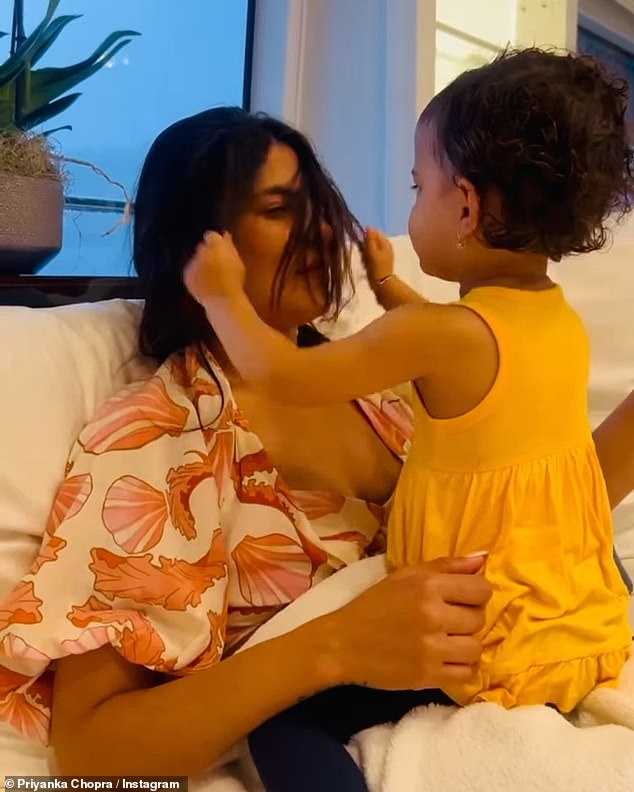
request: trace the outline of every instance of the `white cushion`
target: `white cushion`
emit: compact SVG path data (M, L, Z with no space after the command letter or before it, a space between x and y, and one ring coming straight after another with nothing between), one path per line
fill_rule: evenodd
M144 375L148 366L138 357L137 333L140 305L131 301L114 300L90 305L73 305L49 309L35 309L20 307L0 307L0 368L3 386L0 398L0 434L3 451L0 460L0 597L4 596L28 568L36 554L56 490L63 477L68 454L78 432L107 397L130 381Z
M6 595L21 576L26 572L37 553L56 490L63 477L68 454L79 431L105 399L128 383L148 374L150 366L138 356L137 333L141 305L131 301L113 300L89 305L76 305L47 309L0 307L0 366L2 386L0 397L0 434L3 452L0 456L0 598ZM5 723L0 723L0 766L2 775L48 775L51 754L38 743L24 739Z

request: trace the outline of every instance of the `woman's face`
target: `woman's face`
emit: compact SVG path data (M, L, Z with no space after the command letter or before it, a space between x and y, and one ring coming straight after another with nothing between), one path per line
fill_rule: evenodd
M285 276L282 293L278 305L272 304L275 277L295 220L297 198L301 185L298 159L294 151L285 144L272 143L266 160L256 177L252 196L245 210L231 229L234 242L244 262L246 271L245 291L260 317L271 326L285 333L292 333L299 325L307 323L324 314L327 308L324 284L324 269L316 254L312 257L308 250L306 262L292 262Z

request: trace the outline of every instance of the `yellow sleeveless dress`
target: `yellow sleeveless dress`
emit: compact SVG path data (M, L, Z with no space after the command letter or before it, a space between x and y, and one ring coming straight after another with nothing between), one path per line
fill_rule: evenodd
M557 286L537 293L498 287L478 287L459 302L483 317L497 340L500 367L493 388L474 409L454 419L432 419L412 387L415 427L413 446L398 483L388 527L388 562L395 566L412 565L441 556L460 556L487 550L486 576L494 588L481 637L485 651L474 683L445 691L459 704L491 700L507 708L519 705L551 703L567 713L596 686L614 684L629 653L632 634L627 620L628 594L614 561L611 516L605 486L592 439L587 412L588 344L582 323Z

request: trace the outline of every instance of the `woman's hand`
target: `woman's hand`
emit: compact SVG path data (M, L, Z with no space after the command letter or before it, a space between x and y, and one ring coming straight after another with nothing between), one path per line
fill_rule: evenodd
M245 267L229 233L220 234L209 230L204 236L204 240L197 247L192 257L184 269L183 278L186 288L196 301L204 305L207 299L214 296L230 296L238 292L242 292L245 278Z
M382 689L410 689L441 688L470 681L483 649L476 635L485 624L485 607L491 595L491 586L481 573L483 566L482 557L458 559L439 559L414 567L403 568L392 573L344 607L329 615L334 650L332 656L333 684L362 684Z
M370 286L375 293L385 279L394 274L394 255L391 243L387 237L376 229L368 227L361 253L362 259Z

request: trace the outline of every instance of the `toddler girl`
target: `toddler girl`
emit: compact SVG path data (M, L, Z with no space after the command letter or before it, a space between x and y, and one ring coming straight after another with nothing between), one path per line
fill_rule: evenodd
M587 415L588 343L581 321L547 273L548 260L599 249L605 242L607 216L629 212L633 160L625 128L626 91L620 81L609 80L595 63L581 57L531 50L506 53L489 65L464 73L434 98L421 115L415 132L414 204L409 221L410 238L425 273L460 284L460 301L445 306L426 302L394 276L391 244L377 231L368 231L363 255L370 284L387 313L353 336L303 351L259 319L241 289L241 263L229 237L210 232L197 251L184 277L239 372L277 400L307 405L348 399L411 380L415 430L412 449L398 483L388 525L388 563L393 568L435 558L487 552L486 574L494 589L481 638L484 652L471 681L444 691L458 704L492 700L505 707L549 703L567 713L596 686L614 684L627 657L631 638L627 617L628 595L613 558L610 509ZM343 782L340 769L324 777L325 748L314 732L337 735L337 723L351 708L363 715L357 729L386 719L386 709L372 697L390 693L346 688L327 692L327 715L301 705L294 718L263 726L250 742L257 764L269 790L299 789L285 768L300 755L306 781L318 772L324 789L366 789L362 777ZM414 692L400 699L394 718L422 699Z

